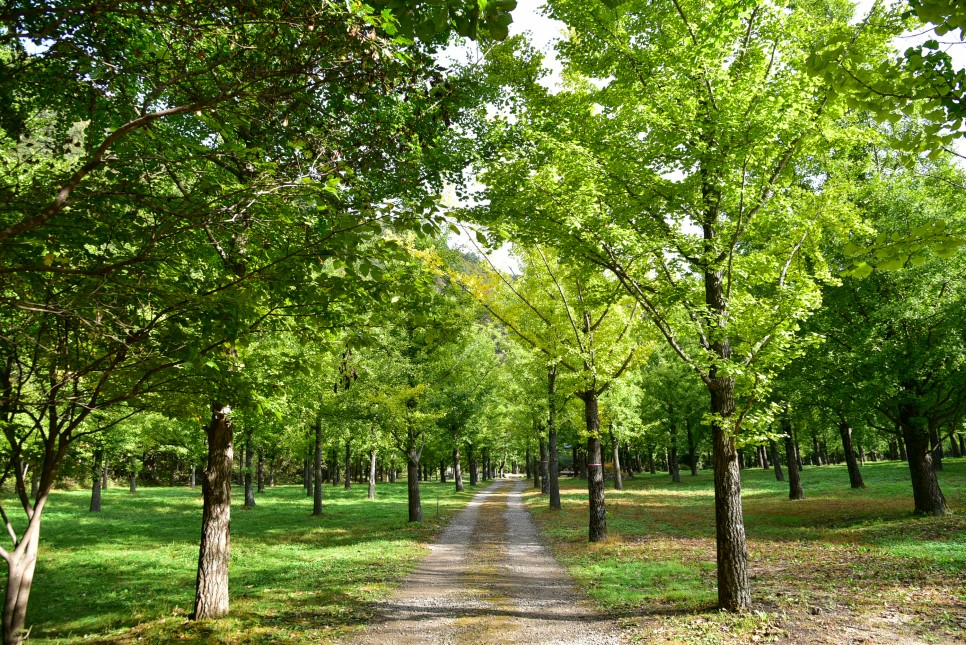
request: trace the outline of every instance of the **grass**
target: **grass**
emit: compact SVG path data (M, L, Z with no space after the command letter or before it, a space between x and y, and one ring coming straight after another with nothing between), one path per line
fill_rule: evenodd
M862 469L867 488L850 490L845 466L806 467L802 475L807 500L792 502L787 499L787 484L775 481L773 472L750 468L743 472L743 500L755 610L743 616L716 612L713 490L710 470L695 477L683 474L681 484L673 484L667 475L643 475L625 481L626 491L607 490L608 539L595 545L587 543L586 481L562 480L563 511L551 512L538 492L529 493L528 504L556 556L602 609L617 614L642 642L694 643L791 641L801 642L887 641L913 637L932 643L966 639L966 459L947 459L939 480L953 515L925 518L912 516L912 497L907 466L896 462L869 463Z
M387 597L425 551L423 545L432 540L445 520L471 500L473 488L456 495L451 484L421 483L425 523L407 523L406 483L378 485L376 501L366 500L366 485L354 485L350 491L328 486L324 490L324 514L320 517L311 517L311 501L300 486L280 486L258 495L256 509L243 510L241 490L234 490L232 514L231 616L219 621L187 621L187 615L192 611L202 508L200 488L142 488L134 495L115 487L105 492L102 514L88 513L89 492L55 492L44 514L39 562L26 618L31 640L47 643L102 642L262 642L285 643L328 642L366 623L375 601Z

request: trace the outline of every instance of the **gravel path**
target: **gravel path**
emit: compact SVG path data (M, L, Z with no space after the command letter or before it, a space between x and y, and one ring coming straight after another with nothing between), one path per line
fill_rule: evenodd
M467 507L454 518L417 568L391 599L378 605L373 623L352 643L524 643L590 645L621 643L616 623L598 615L575 589L569 577L540 542L535 524L523 505L521 493L528 484L524 481L499 481L477 494Z

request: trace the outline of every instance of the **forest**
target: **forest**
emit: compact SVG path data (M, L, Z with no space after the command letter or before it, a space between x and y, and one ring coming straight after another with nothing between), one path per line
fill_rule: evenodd
M648 602L663 606L673 642L698 642L697 621L717 626L712 642L789 638L766 571L824 556L806 541L855 542L849 522L873 523L875 545L901 537L929 552L897 556L898 588L931 590L911 634L949 641L966 636L966 444L966 78L966 7L956 0L549 0L518 7L516 0L259 0L144 3L127 0L10 0L0 4L0 513L6 529L2 642L75 642L89 631L104 642L127 642L143 623L150 641L329 642L370 621L372 603L389 596L449 520L495 480L526 478L525 502L549 548L601 611L653 616ZM70 570L111 544L182 545L167 583L160 562L124 579L151 586L144 600L118 599L113 619L57 585L105 583ZM336 563L342 540L373 539L338 581L355 591L309 590L295 572L305 553L291 540L302 530ZM286 578L292 595L321 593L311 637L250 599ZM665 574L632 580L620 557L645 558L646 542L685 541L651 556L675 561L668 580L700 575L698 586L651 599ZM524 9L561 26L550 53L525 28ZM807 555L766 549L759 542L779 535ZM865 583L830 568L829 576L853 593ZM252 632L238 631L237 598ZM818 616L814 598L794 611Z

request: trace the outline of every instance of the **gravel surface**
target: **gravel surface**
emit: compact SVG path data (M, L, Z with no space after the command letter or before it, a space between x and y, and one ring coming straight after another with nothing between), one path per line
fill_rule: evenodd
M372 624L350 643L526 643L592 645L621 643L620 629L614 622L597 614L575 589L569 577L540 542L535 524L523 505L521 493L529 483L525 481L499 481L479 493L450 523L427 556L391 599L379 604Z

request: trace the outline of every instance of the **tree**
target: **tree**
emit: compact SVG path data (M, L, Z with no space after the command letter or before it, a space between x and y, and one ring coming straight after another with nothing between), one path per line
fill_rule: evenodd
M514 120L496 117L478 126L491 147L481 147L483 199L472 217L519 239L555 244L563 253L605 266L640 304L675 352L690 366L709 391L715 483L719 607L729 610L747 610L751 602L741 505L737 445L743 422L795 350L798 324L819 306L819 281L829 276L817 246L827 231L855 219L835 198L844 178L827 173L832 133L838 131L847 105L829 80L811 74L807 58L827 39L845 37L851 51L875 65L897 31L894 24L853 26L848 3L713 4L700 1L592 3L561 0L548 3L548 14L566 23L570 36L559 48L568 84L562 92L549 94L536 84L529 58L495 80L514 89L500 105ZM699 350L689 353L680 338L695 337ZM510 65L506 56L494 59L493 67Z

